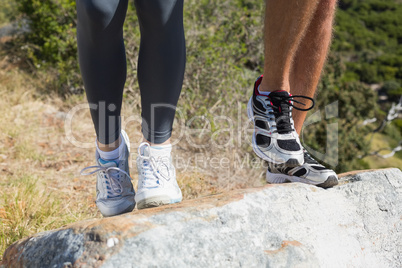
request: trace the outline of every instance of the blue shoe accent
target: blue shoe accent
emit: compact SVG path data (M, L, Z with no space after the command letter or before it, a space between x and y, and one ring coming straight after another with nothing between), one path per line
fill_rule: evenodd
M182 201L182 198L178 198L180 199L171 199L170 202L171 204L176 203L178 203Z
M117 167L118 165L118 160L105 160L101 158L97 159L99 160L99 164L100 162L103 166L104 165L108 163L111 163L112 162L116 164Z

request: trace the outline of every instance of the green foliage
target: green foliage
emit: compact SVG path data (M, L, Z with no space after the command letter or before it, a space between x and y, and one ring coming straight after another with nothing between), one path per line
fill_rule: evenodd
M392 121L392 124L398 129L399 133L402 133L402 119L396 119Z
M388 123L385 127L384 132L389 138L391 141L389 145L391 146L389 147L394 147L398 146L399 142L402 141L402 134L401 130L398 125L398 123Z
M386 81L381 88L381 91L385 93L389 97L391 101L398 102L400 97L402 96L402 88L400 83L396 81L390 80L392 81Z
M27 56L32 62L35 67L41 69L47 69L53 67L57 70L57 80L60 86L66 88L76 85L78 81L77 71L78 69L77 58L76 37L75 0L16 0L17 6L19 12L27 19L30 30L24 37L23 41Z
M14 20L15 20L16 14L17 16L16 4L14 1L0 0L0 5L2 8L2 12L0 12L0 26L3 26L1 25L6 24Z
M401 47L402 39L402 5L392 0L385 0L381 1L375 0L361 1L355 0L339 1L339 9L336 16L335 37L333 44L333 50L341 53L349 62L347 66L348 80L361 81L367 83L379 83L388 80L402 80L402 51Z

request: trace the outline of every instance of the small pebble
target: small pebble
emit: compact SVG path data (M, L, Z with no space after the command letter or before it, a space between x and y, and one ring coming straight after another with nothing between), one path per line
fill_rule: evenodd
M112 247L118 244L119 240L117 238L113 237L114 238L109 238L107 241L107 245L108 247Z

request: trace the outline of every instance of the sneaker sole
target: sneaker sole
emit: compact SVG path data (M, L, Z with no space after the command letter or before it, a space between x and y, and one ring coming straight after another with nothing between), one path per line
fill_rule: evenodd
M132 204L128 207L122 211L117 213L102 213L101 209L98 210L101 212L101 213L103 217L110 217L120 215L126 213L132 212L136 204L134 203Z
M338 180L337 177L333 176L329 176L327 180L323 183L316 185L317 186L323 188L330 188L338 184Z
M170 204L182 202L182 198L174 199L169 198L171 197L165 196L155 196L153 197L148 198L138 201L137 204L137 208L140 209L144 209L148 208L157 207Z
M336 176L332 175L327 177L327 179L323 182L317 182L313 181L303 178L295 176L290 176L283 174L272 173L268 171L267 170L266 177L266 181L269 183L274 184L278 184L290 182L298 182L317 186L318 187L325 188L329 188L334 186L338 184L338 179Z
M300 162L299 160L294 158L290 158L285 162L279 162L270 158L260 150L256 144L255 136L256 136L255 132L255 128L254 130L252 140L252 144L253 150L259 157L268 162L275 164L283 165L287 167L296 167L301 165L304 164L304 161ZM254 124L254 114L252 108L252 104L251 103L252 99L250 97L247 107L247 113L249 120L252 120Z

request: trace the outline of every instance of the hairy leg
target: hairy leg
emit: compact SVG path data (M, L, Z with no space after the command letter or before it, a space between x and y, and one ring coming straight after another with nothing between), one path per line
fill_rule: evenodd
M290 75L290 84L291 94L296 95L302 95L310 97L314 97L315 92L318 84L323 66L325 62L331 41L333 21L336 5L336 0L321 0L317 7L312 20L307 29L307 31L299 46L295 56ZM296 131L300 134L307 112L294 109L293 115Z
M291 67L295 54L301 41L304 36L309 25L312 19L319 0L301 0L297 1L287 0L267 0L265 18L265 37L264 35L265 47L264 77L260 87L260 91L270 91L283 90L290 91L289 79Z

